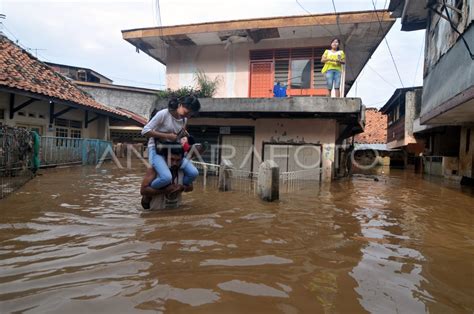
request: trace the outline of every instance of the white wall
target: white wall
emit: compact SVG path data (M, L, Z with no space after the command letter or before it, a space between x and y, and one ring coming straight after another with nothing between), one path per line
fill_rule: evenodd
M240 43L232 44L226 49L221 45L195 46L188 46L180 48L169 47L167 65L167 87L171 89L175 89L186 86L194 86L193 75L198 70L202 70L211 78L221 77L221 82L216 97L249 97L249 50L266 49L310 47L327 47L330 38L324 38L272 41L264 41L256 44L250 43Z

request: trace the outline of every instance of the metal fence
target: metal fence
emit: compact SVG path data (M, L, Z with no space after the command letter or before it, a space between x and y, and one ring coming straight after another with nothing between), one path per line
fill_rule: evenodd
M280 183L279 181L280 188L280 192L292 192L312 187L319 184L322 171L321 167L316 169L311 169L280 173Z
M280 193L288 193L311 188L317 186L321 183L321 177L322 171L321 167L316 169L311 169L287 172L281 172L279 178ZM234 191L256 194L257 190L257 185L258 173L242 170L232 169L232 174L230 178L231 182L231 190ZM205 187L218 188L218 178L221 165L199 162L192 161L200 173L197 183Z
M233 169L232 172L232 189L238 191L248 193L256 194L257 190L257 183L258 173L243 170L239 170Z
M201 184L204 188L209 187L217 188L218 186L218 178L220 167L219 165L215 164L200 162L192 161L193 165L196 167L199 172L200 176L198 178L196 183Z
M0 199L4 198L26 183L29 180L33 177L32 165L33 153L33 137L30 132L22 128L15 128L4 126L0 126Z
M40 158L42 167L76 164L93 165L97 164L108 148L112 152L112 142L95 139L70 138L58 137L41 137L41 143ZM106 159L110 159L111 155L108 155Z
M1 126L0 131L0 199L5 197L10 194L30 180L34 175L32 162L34 154L33 145L33 136L31 132L23 128L17 128ZM53 166L77 164L90 165L96 165L108 149L112 154L112 142L95 139L68 138L60 137L42 137L40 144L40 152L39 154L41 167L49 167ZM104 159L110 159L111 155L107 154Z

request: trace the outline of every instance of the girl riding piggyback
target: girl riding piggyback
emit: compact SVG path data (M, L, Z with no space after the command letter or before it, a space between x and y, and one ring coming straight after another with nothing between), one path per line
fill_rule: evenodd
M160 152L176 145L181 146L180 142L182 137L187 136L186 125L189 118L200 110L200 102L195 96L186 96L179 98L174 98L169 101L168 107L157 112L149 122L144 127L141 134L149 138L148 142L149 162L158 174L149 186L155 189L162 189L172 183L172 175L164 156ZM189 159L183 158L180 169L184 172L183 185L190 186L198 175L198 171L190 161Z

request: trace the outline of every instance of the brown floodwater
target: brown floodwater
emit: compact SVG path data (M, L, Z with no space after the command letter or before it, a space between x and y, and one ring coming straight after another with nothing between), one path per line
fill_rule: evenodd
M472 313L474 308L474 198L471 190L461 190L457 185L424 179L407 172L393 172L379 176L378 182L369 177L359 176L318 186L308 186L293 193L282 194L282 200L276 203L261 203L252 193L234 192L217 192L214 188L197 186L195 191L185 195L182 209L160 213L141 213L138 192L144 167L128 170L114 169L109 164L101 169L78 167L46 170L9 198L0 201L0 312L50 313L101 312L124 313L146 312L199 313L420 313Z

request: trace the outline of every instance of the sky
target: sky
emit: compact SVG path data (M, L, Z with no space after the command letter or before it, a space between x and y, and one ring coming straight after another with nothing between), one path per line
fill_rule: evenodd
M3 22L3 33L44 61L90 68L112 79L115 84L135 86L157 89L165 88L165 67L144 53L137 53L135 47L122 39L121 30L162 25L172 25L237 19L308 14L307 11L315 14L334 12L332 0L242 0L238 1L220 0L159 0L159 11L155 0L0 0L0 14L5 14L7 18ZM386 37L401 77L400 81L386 44L382 42L369 61L349 93L348 97L361 97L365 106L381 108L397 88L422 85L424 35L424 31L402 32L400 23L398 19ZM373 3L379 10L388 7L389 0L333 0L337 11L373 10Z

